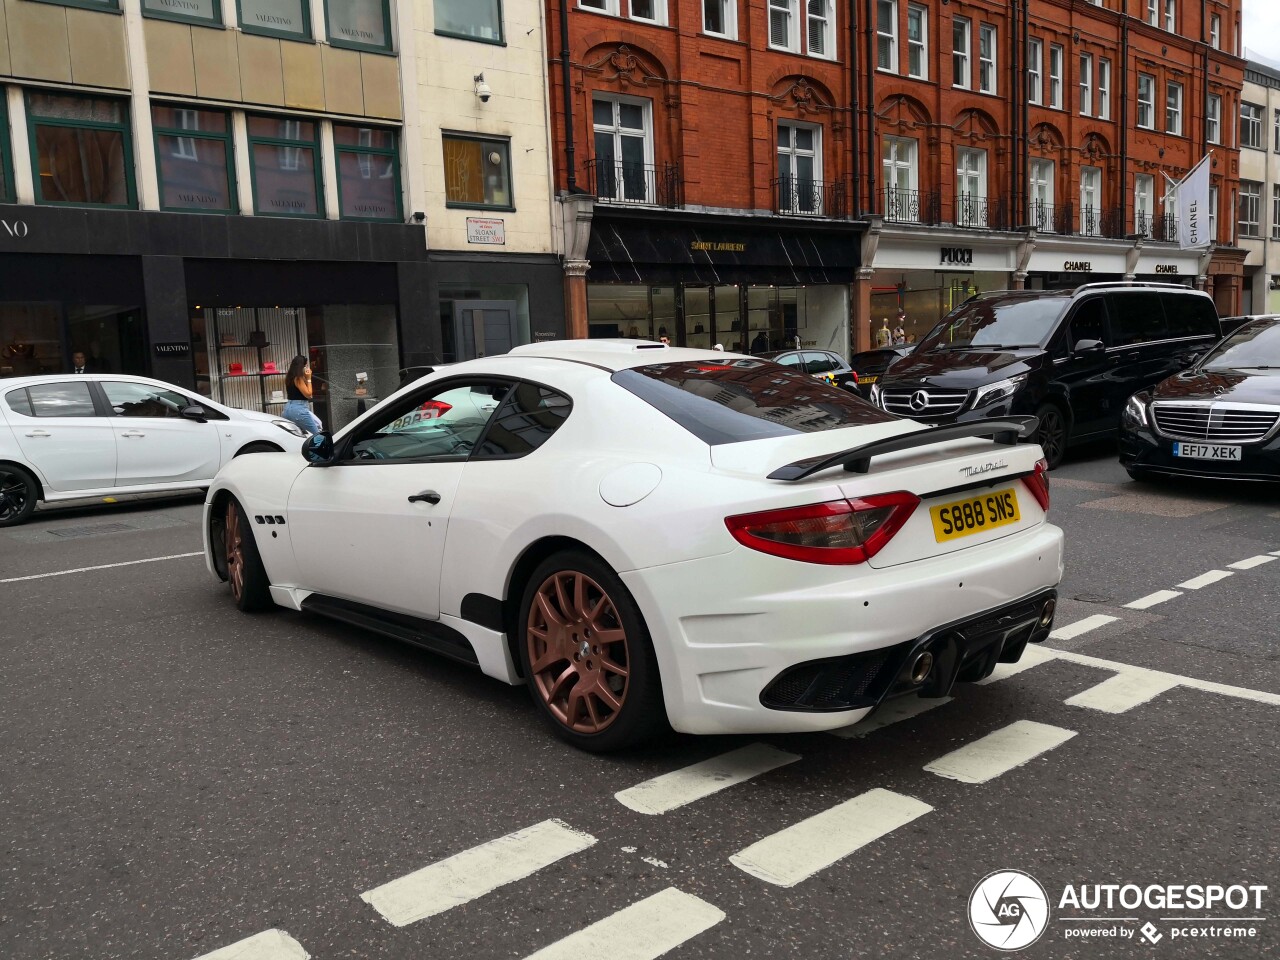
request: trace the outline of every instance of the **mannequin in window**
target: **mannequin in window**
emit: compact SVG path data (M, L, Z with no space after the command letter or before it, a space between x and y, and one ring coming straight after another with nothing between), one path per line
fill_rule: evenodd
M892 342L892 332L889 327L888 317L882 318L882 326L877 332L877 345L880 347L888 347Z

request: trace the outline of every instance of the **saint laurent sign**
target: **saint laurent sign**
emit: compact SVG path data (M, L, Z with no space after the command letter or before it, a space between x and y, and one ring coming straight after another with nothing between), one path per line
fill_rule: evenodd
M700 241L695 240L690 243L690 249L694 252L721 252L742 253L746 251L746 243Z

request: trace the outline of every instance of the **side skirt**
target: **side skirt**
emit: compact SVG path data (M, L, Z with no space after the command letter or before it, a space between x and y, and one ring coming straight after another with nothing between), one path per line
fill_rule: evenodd
M317 614L408 643L472 666L479 666L478 659L474 649L466 637L455 629L438 622L390 612L364 604L312 593L301 602L300 609L304 612Z

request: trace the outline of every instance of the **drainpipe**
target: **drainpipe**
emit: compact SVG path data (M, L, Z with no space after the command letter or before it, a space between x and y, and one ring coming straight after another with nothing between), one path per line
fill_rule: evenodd
M1121 203L1123 211L1125 198L1127 191L1128 169L1129 117L1128 81L1129 71L1129 22L1127 16L1122 22L1122 29L1119 88L1120 96L1120 153L1121 175ZM1152 215L1154 220L1155 210L1155 183L1153 177Z
M1022 99L1026 99L1025 80L1020 83L1019 62L1019 19L1017 15L1018 0L1015 0L1013 15L1010 19L1011 26L1010 87L1009 97L1011 128L1010 155L1010 170L1013 204L1009 212L1011 220L1017 220L1018 214L1016 209L1019 179L1019 152L1018 148L1021 127L1018 106L1018 95L1020 84L1023 88ZM1021 45L1025 46L1025 36ZM1007 226L1017 226L1016 222ZM1025 6L1026 0L1020 2Z
M876 194L875 117L875 73L877 64L875 46L876 41L874 0L865 0L865 38L867 85L867 132L866 155L867 159L868 209L873 215L877 210Z
M851 213L855 219L860 218L863 212L861 185L860 103L858 77L859 58L857 41L858 37L857 8L856 0L851 0L848 21L849 69L851 101L850 112L851 120L850 127L851 135L853 195Z
M1022 103L1021 119L1022 161L1023 181L1015 184L1015 204L1018 197L1022 197L1022 222L1026 224L1030 223L1030 202L1029 173L1030 167L1029 144L1029 106L1026 91L1022 90L1020 98ZM1023 0L1021 8L1022 18L1022 35L1024 47L1029 33L1029 2ZM1047 69L1047 62L1043 59L1046 49L1042 44L1041 83L1043 84Z
M563 105L565 117L565 149L567 168L566 188L570 194L581 192L577 183L576 164L576 152L574 134L574 123L572 105L570 56L570 38L568 20L569 0L561 0L559 13L560 19L561 63L563 94Z

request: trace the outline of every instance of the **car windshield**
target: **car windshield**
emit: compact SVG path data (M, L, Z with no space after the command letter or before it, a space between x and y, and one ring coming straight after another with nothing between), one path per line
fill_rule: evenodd
M1222 371L1236 369L1280 369L1280 320L1245 325L1217 345L1200 363L1200 369L1207 371Z
M984 349L1001 349L1044 346L1049 341L1056 323L1069 302L1067 296L985 296L967 301L942 320L916 347L913 352L920 353L943 350Z
M715 445L822 431L890 421L897 419L847 391L793 369L760 359L738 359L722 361L702 361L657 364L615 372L613 381L645 401L708 444Z

